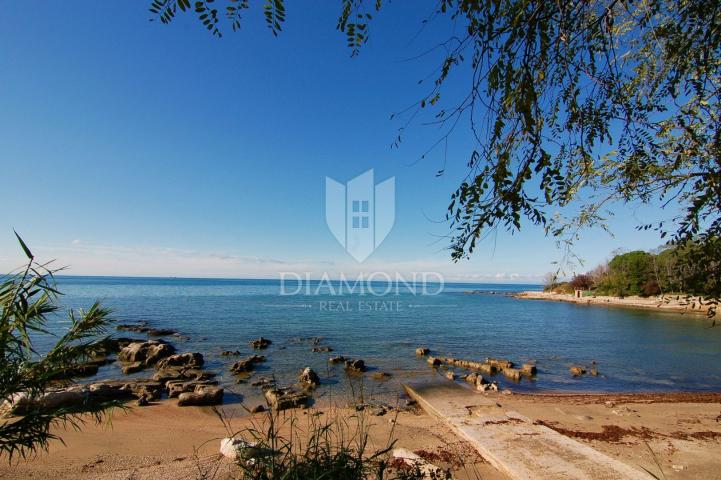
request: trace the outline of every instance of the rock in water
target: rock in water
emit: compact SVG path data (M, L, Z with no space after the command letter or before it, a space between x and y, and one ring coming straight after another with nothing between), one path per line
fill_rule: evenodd
M575 377L580 376L586 373L586 372L584 368L580 366L572 366L569 370L571 374Z
M229 350L227 350L221 352L221 356L237 356L241 355L241 352L238 350L233 351Z
M513 362L504 359L486 358L486 363L490 365L495 366L497 369L502 370L506 368L511 368L514 366Z
M536 368L535 364L526 363L528 364L523 364L520 370L525 375L531 376L535 376L537 372L537 368Z
M173 354L176 350L171 345L164 342L152 340L141 342L134 342L121 349L118 355L118 361L129 363L140 362L146 367L152 366L160 360Z
M302 372L299 379L302 385L308 388L314 388L320 385L320 381L319 377L316 372L309 367L306 367Z
M233 364L229 370L233 373L243 373L252 371L258 363L264 362L266 360L264 356L253 355L253 356L238 361Z
M259 339L253 340L250 342L251 346L255 349L264 349L268 347L268 346L272 344L271 340L260 337Z
M417 347L415 351L416 355L421 356L425 356L429 354L430 353L430 349L423 347Z
M345 368L350 371L357 372L366 372L366 367L364 361L361 359L353 360L347 359L345 362Z
M196 368L202 367L204 363L204 359L202 354L195 352L197 353L186 353L171 355L158 361L155 365L155 370L161 370L173 367Z
M508 378L512 380L517 382L521 380L522 375L522 371L520 369L512 368L504 368L502 371L503 375Z

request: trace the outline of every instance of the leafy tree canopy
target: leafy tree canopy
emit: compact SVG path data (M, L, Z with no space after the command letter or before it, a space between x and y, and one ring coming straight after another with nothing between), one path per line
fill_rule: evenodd
M655 229L679 244L694 238L700 244L717 243L703 255L721 259L717 239L721 230L721 109L719 103L721 60L721 6L717 0L623 0L570 1L522 0L438 0L429 20L460 25L459 33L442 44L446 53L434 82L416 104L416 110L429 109L448 136L463 120L476 143L466 160L470 174L451 196L448 212L452 232L451 249L455 261L470 254L485 234L500 227L512 232L521 228L523 219L544 227L548 234L570 243L582 228L605 225L609 205L618 202L649 202L675 206L667 221L638 227ZM193 12L212 34L220 37L228 26L236 31L250 5L247 0L153 0L149 9L154 17L167 24L180 12ZM343 33L354 56L368 40L371 20L382 7L380 0L341 0L337 28ZM284 0L266 0L261 9L273 36L279 34L285 21ZM468 92L460 102L446 102L443 87L451 74L465 75L470 79Z

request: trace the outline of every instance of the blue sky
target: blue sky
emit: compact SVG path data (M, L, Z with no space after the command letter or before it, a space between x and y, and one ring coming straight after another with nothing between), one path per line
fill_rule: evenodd
M0 24L0 172L6 206L0 214L0 270L9 270L23 261L11 230L19 231L41 259L55 258L73 274L238 277L278 277L277 272L439 271L449 280L502 281L538 281L561 256L553 241L532 225L512 236L502 231L481 245L471 260L452 265L444 236L449 230L443 219L450 195L463 176L471 142L461 129L450 141L445 176L435 177L444 160L442 150L418 159L441 133L433 127L411 126L398 149L390 146L403 122L389 117L419 99L425 91L416 82L431 75L441 52L410 61L450 32L448 24L433 24L420 31L421 19L431 11L433 2L395 2L379 14L372 25L371 39L358 57L351 58L342 35L335 30L337 2L289 2L284 32L276 39L265 27L260 8L247 11L242 31L217 39L211 36L189 15L168 26L150 22L145 2L62 2L4 1ZM325 176L344 182L373 167L377 181L396 176L396 223L386 241L362 265L355 262L335 240L324 223ZM660 243L654 232L638 233L633 227L642 219L658 217L652 206L619 207L611 224L615 237L596 231L586 232L575 249L591 268L617 247L651 249ZM463 91L463 75L449 82L449 96Z

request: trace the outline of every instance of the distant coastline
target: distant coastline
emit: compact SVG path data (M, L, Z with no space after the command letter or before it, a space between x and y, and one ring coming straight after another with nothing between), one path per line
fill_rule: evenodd
M572 294L536 291L525 291L512 295L516 298L522 299L568 302L583 305L588 305L631 308L662 311L676 313L688 313L706 315L710 307L709 303L699 296L674 295L662 295L649 297L631 296L624 297L592 295L576 297Z

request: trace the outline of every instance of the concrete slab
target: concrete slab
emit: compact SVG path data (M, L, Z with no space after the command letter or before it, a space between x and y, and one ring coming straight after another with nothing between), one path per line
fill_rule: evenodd
M565 479L604 480L652 480L652 476L604 454L587 445L565 436L543 425L536 425L528 418L518 413L504 409L501 405L502 401L482 394L448 381L412 382L403 385L410 397L416 400L425 411L442 419L461 437L468 441L485 458L496 468L514 479L554 480Z

